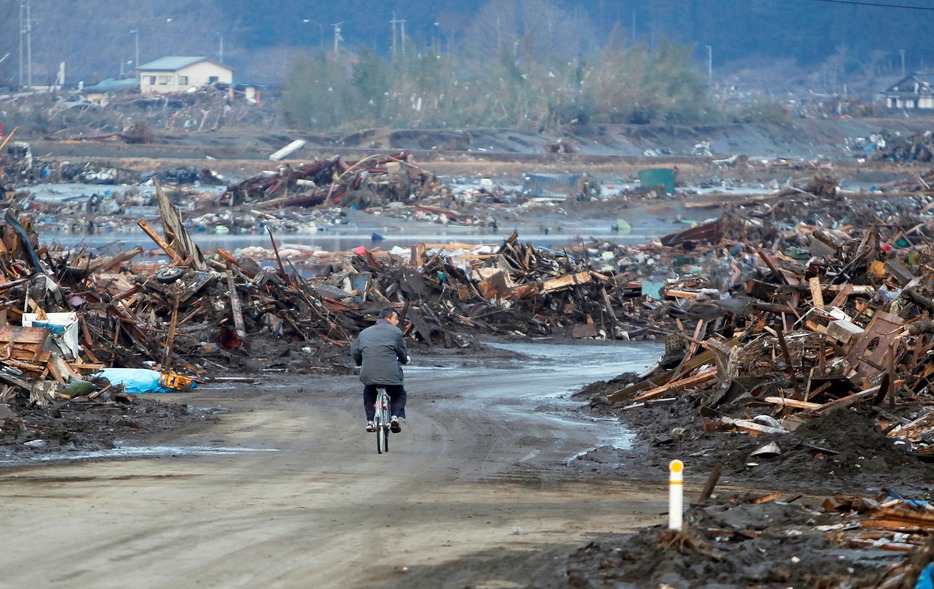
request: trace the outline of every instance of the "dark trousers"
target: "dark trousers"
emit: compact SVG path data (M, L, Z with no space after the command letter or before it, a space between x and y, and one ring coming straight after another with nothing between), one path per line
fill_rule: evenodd
M366 417L368 421L373 421L375 417L375 409L374 405L377 397L378 388L385 388L390 398L390 415L405 418L405 407L407 395L403 385L365 385L363 394Z

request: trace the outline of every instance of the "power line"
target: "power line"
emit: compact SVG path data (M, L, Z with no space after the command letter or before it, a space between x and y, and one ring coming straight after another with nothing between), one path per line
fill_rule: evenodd
M820 2L873 7L928 11L934 11L934 7L908 5L894 4L886 4L878 2L851 0L813 0Z

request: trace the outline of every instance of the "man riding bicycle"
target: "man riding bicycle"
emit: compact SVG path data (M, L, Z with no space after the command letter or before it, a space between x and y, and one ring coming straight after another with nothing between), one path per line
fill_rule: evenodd
M363 397L367 421L366 429L370 432L375 431L374 419L375 415L374 403L376 399L378 388L384 388L390 397L391 431L397 433L402 430L398 419L405 417L406 392L403 383L403 373L401 365L409 363L409 356L402 332L398 327L399 317L394 308L385 307L380 310L377 323L363 330L353 342L351 348L351 354L357 366L361 366L360 379L364 385Z

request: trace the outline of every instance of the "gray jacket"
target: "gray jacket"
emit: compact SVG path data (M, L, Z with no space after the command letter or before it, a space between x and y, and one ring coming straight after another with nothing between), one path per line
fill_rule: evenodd
M361 367L360 380L366 385L403 385L403 373L401 365L407 363L408 352L401 330L384 319L379 319L374 325L363 330L353 342L351 348L351 354L356 364Z

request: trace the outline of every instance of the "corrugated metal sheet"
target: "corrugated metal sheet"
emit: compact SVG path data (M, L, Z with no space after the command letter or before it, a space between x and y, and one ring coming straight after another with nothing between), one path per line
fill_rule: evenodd
M565 198L579 194L581 187L581 182L586 176L582 174L557 174L529 173L525 175L522 191L527 196L534 197Z

